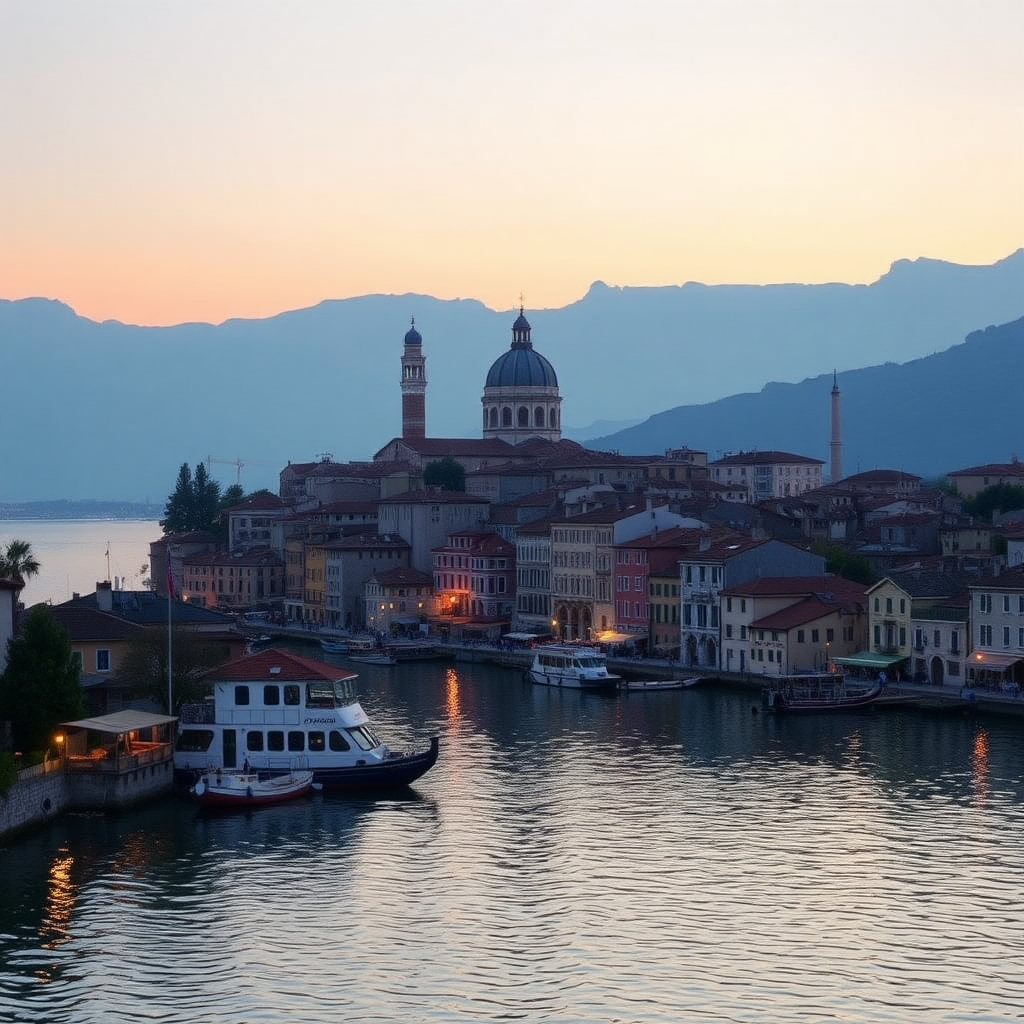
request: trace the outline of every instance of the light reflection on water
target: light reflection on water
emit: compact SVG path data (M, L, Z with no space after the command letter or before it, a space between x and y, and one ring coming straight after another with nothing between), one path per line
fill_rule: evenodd
M363 701L376 728L396 748L414 746L434 730L442 735L442 757L434 770L402 798L355 800L329 795L242 815L206 817L182 801L166 801L119 817L71 816L0 851L0 1019L51 1023L154 1017L164 1021L637 1021L1019 1021L1024 990L1014 963L1024 888L1019 725L895 712L800 720L754 715L752 693L726 690L598 696L530 687L514 672L473 665L431 665L362 670Z

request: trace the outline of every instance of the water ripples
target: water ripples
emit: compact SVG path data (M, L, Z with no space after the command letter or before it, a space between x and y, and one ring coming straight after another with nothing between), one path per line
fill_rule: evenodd
M775 723L750 714L750 695L696 691L613 700L520 687L504 673L476 668L455 677L395 673L364 702L383 735L413 742L412 722L434 723L444 739L439 765L406 798L355 801L330 795L240 816L203 817L179 801L114 818L71 817L0 852L5 891L0 906L0 1019L49 1024L108 1020L177 1022L336 1021L910 1022L1019 1021L1024 989L1013 962L1019 934L1024 853L1018 840L1024 820L1015 726L983 727L908 715Z

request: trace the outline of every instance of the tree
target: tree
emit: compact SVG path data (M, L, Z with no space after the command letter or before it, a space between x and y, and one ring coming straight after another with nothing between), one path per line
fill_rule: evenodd
M72 654L69 633L58 624L45 605L36 605L29 613L21 634L8 642L8 665L0 680L0 719L10 720L16 748L26 751L46 750L57 723L80 718L83 713L83 702L79 679L79 662Z
M851 581L868 585L877 581L877 576L867 559L848 550L840 544L817 541L812 544L812 550L826 559L826 572L839 576Z
M40 564L31 551L31 542L20 540L12 540L0 554L0 578L19 577L24 581L38 574L40 568Z
M127 645L114 678L118 684L124 686L133 697L147 697L166 707L167 703L167 661L168 649L166 629L153 629L139 634ZM175 711L184 703L200 700L208 693L208 685L199 681L198 677L207 670L221 664L225 660L223 644L203 639L202 634L176 625L171 631L172 683L173 699Z
M159 522L165 534L198 531L215 531L220 517L221 505L220 484L209 477L205 464L200 461L192 473L187 463L183 463L179 470L174 491L168 498L165 508L165 517Z
M221 505L221 495L220 484L215 480L209 477L205 464L201 462L196 466L193 478L194 510L194 524L193 529L202 530L209 530L216 527L220 517Z
M982 490L975 497L964 499L964 511L969 514L983 518L991 518L994 513L1000 513L1018 510L1024 510L1024 487L1015 484L1003 483L998 483Z
M187 532L190 528L191 515L193 504L193 489L191 469L187 463L183 463L179 470L175 488L173 492L168 498L165 508L165 517L159 522L165 534Z
M424 484L430 486L439 486L445 490L457 492L465 492L465 471L463 466L450 455L442 459L431 462L424 469Z

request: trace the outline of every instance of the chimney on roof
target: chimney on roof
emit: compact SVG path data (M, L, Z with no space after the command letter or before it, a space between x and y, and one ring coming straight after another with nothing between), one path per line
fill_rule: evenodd
M100 610L108 613L112 611L112 586L110 580L96 583L96 598L97 604Z

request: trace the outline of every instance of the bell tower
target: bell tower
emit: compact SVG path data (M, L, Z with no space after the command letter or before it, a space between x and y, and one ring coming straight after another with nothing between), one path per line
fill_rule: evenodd
M425 371L425 358L422 352L422 337L415 328L415 321L412 317L410 329L405 335L403 353L401 359L402 373L400 386L402 395L402 437L406 439L421 439L425 437L425 394L427 382Z

